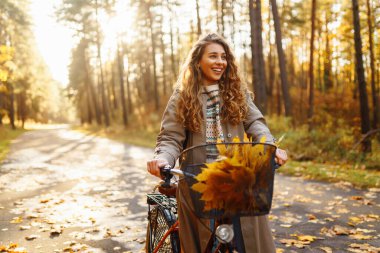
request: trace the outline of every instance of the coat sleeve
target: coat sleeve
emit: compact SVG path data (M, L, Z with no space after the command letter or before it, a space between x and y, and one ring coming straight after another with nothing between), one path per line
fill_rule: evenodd
M246 120L243 122L245 131L247 133L248 137L252 137L253 141L258 141L262 138L260 137L266 136L266 142L270 143L274 143L275 141L274 137L271 135L270 131L267 126L264 117L254 103L252 97L247 91L246 96L248 110Z
M186 132L184 127L180 123L177 119L176 114L177 101L179 96L179 92L175 90L169 101L163 115L162 119L160 132L157 138L156 146L154 154L154 158L159 159L164 159L168 161L171 166L174 166L176 161L183 149L183 144L186 137Z

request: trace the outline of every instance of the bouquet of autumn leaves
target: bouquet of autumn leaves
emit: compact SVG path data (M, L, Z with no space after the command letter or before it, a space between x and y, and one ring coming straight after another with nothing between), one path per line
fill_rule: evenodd
M262 137L259 144L252 144L246 136L242 144L236 136L231 144L226 144L218 142L216 145L219 152L218 159L210 163L206 163L203 169L195 178L198 182L192 185L192 189L201 194L200 200L204 202L204 211L217 210L222 210L226 213L236 213L242 211L258 210L263 201L268 203L268 199L264 196L260 196L260 192L264 192L269 188L270 182L264 179L268 173L268 169L270 166L271 159L276 147L264 145L266 138ZM259 196L261 204L256 200ZM260 189L258 193L257 189Z

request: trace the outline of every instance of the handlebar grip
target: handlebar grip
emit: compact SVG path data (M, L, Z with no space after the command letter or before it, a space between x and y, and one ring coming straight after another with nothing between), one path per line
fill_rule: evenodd
M173 176L170 171L173 168L169 165L166 165L162 168L160 168L161 176L163 178L164 182L161 186L165 188L169 188L170 186L170 180Z

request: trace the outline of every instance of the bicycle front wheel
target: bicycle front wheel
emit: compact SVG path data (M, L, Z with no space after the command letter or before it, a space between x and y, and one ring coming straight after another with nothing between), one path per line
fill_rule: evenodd
M157 252L162 253L180 253L180 245L178 231L173 231L167 236L165 240L162 239L166 233L173 225L177 219L174 213L167 209L166 209L159 205L158 205L150 211L148 219L149 219L146 236L146 252L153 253L160 243L162 243Z

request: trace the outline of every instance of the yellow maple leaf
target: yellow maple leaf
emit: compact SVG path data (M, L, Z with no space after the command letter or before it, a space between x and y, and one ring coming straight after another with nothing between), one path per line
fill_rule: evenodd
M315 236L307 235L299 235L297 236L298 240L303 241L309 242L313 242L316 238Z

